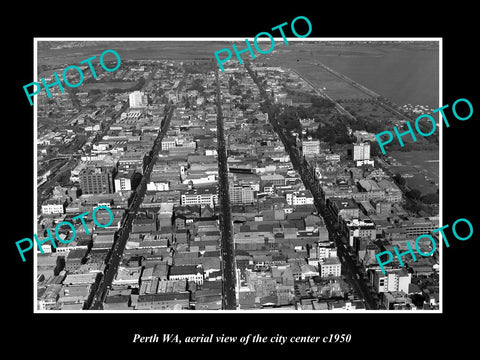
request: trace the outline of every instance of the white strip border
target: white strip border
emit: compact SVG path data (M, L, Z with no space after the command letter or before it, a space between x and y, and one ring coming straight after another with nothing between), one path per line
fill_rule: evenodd
M439 241L440 248L439 252L440 262L440 283L439 288L440 310L419 310L415 311L399 310L352 310L348 311L330 310L323 311L313 310L272 310L268 309L250 310L142 310L117 310L37 310L37 247L34 248L33 313L38 314L66 314L70 313L85 314L89 313L100 314L111 314L115 313L126 314L140 314L144 313L151 314L206 314L286 314L370 314L442 314L444 301L443 294L443 244ZM34 61L34 81L38 80L38 41L98 41L113 42L117 41L148 42L156 41L163 42L169 41L222 42L243 41L248 40L253 41L254 37L217 37L213 38L179 37L152 38L136 37L37 37L33 39ZM399 42L403 41L414 42L438 42L439 70L439 107L443 106L442 100L443 96L443 37L331 37L327 38L311 37L304 38L287 38L289 42L307 42L364 41ZM34 102L34 162L33 166L34 172L34 202L33 215L34 223L33 230L37 230L37 171L37 102L35 97ZM440 129L439 162L439 178L440 196L439 225L443 226L443 144L443 122L439 117ZM281 37L274 37L275 42L284 39ZM258 41L268 41L268 38L259 38Z

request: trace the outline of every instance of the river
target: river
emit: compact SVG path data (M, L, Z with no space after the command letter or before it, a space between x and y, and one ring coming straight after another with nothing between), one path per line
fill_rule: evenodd
M427 105L433 109L439 107L439 51L438 47L419 42L418 43L361 45L321 46L311 55L326 65L343 74L381 95L388 98L399 105L409 104L418 105Z

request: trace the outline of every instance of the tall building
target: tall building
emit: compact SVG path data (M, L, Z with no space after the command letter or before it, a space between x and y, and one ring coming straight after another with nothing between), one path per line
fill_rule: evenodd
M147 106L148 104L148 100L147 95L140 91L135 91L129 94L129 102L130 108L142 108Z
M114 183L115 187L115 192L128 191L132 190L133 181L135 172L134 173L134 169L129 171L119 171L115 177Z
M255 201L255 191L251 185L244 185L232 182L231 181L229 188L230 200L232 204L253 204Z
M308 156L314 155L318 155L320 152L320 141L318 140L313 140L310 138L307 140L303 140L302 143L302 147L303 155Z
M147 151L128 151L123 153L118 160L118 170L128 171L133 170L143 175L143 174L148 162L149 156Z
M354 161L363 160L370 160L370 143L368 142L361 142L359 143L354 143L353 146L353 159Z
M375 270L373 273L372 281L374 288L378 293L383 292L402 291L408 294L409 292L409 286L411 282L411 274L404 268L400 269L388 269L384 275L381 270Z
M114 193L113 169L103 168L104 167L98 168L87 167L81 171L80 176L80 186L83 194L91 194Z
M336 257L333 256L331 257L326 258L319 263L320 271L320 276L323 277L327 277L332 276L337 277L341 276L341 264L340 260Z

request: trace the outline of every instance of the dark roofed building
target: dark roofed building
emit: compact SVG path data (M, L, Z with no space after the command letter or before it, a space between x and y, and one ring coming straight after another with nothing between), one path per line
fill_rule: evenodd
M255 301L256 294L255 291L243 291L239 293L239 304L241 309L252 309L256 308Z
M84 262L86 254L87 254L88 250L86 249L74 249L76 250L71 250L67 256L65 262L65 270L72 272L79 269L81 264Z
M103 309L106 310L130 310L128 309L134 310L131 308L129 308L130 299L130 295L124 295L118 294L120 295L107 296L103 304Z
M132 233L149 233L153 232L157 230L157 225L155 219L151 219L147 218L146 219L138 218L133 220L132 225Z
M136 306L136 310L182 310L190 308L190 292L184 291L185 292L168 293L146 294L139 295Z

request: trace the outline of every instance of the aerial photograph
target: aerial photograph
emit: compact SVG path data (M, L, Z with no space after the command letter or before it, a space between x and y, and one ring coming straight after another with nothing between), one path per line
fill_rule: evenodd
M436 38L346 39L291 38L286 46L280 37L268 54L268 41L247 51L244 38L144 38L35 38L35 84L26 90L25 105L34 108L36 190L34 228L38 245L34 243L34 312L48 313L165 312L245 312L260 313L337 312L360 313L385 312L440 312L442 308L442 267L438 232L432 235L435 242L415 240L440 226L441 168L439 118L441 79L441 41ZM420 114L431 114L436 123L415 121ZM381 133L393 134L389 143L386 137L375 136ZM408 242L415 245L415 258Z

